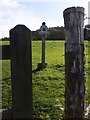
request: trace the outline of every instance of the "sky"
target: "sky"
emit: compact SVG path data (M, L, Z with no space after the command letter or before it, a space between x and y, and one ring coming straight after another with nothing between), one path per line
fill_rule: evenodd
M39 29L42 23L42 22L46 22L46 24L49 28L50 27L64 26L63 12L66 8L76 6L84 7L85 9L85 17L88 17L88 4L89 0L0 0L0 38L9 37L9 31L14 27L19 24L23 24L31 30L35 30ZM84 23L85 25L88 24L88 20L86 19Z

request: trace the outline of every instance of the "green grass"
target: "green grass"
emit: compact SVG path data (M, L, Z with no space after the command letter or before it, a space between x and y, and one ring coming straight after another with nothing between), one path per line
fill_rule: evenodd
M8 41L0 41L0 45L9 45L11 43Z
M64 48L64 42L60 41L47 41L46 44L46 63L48 63L48 64L47 68L41 71L35 71L36 68L37 70L37 64L41 62L41 43L40 41L38 42L33 42L33 74L32 72L33 78L33 98L34 106L33 104L34 109L34 113L37 118L46 119L54 119L58 120L60 117L60 120L63 116L63 112L62 108L64 107Z
M46 63L48 63L47 68L46 68L43 70L38 71L37 68L37 64L41 62L41 41L33 41L32 44L32 71L33 89L33 112L36 117L40 119L40 118L44 120L50 120L55 119L53 120L58 120L63 118L64 104L64 93L65 77L64 68L65 70L64 59L64 41L46 41ZM10 65L10 61L8 60L4 60L2 61L0 61L1 62L2 62L2 75L3 93L3 108L10 107L11 107L12 103L11 102L11 80ZM87 99L87 103L88 101L90 105L90 86L89 88L90 83L89 81L90 75L89 70L90 72L90 66L88 63L89 59L88 58L88 48L85 47L86 61L86 75L87 80L86 80L88 92ZM85 41L85 46L90 43ZM7 44L5 41L3 44Z
M59 63L60 65L64 64L64 42L62 41L46 41L46 63L48 63L48 66L52 66L52 63L54 65ZM36 42L38 41L36 41L32 43L33 49L32 48L33 53L32 58L33 56L33 67L32 65L33 69L35 69L37 68L37 63L40 63L41 61L41 41Z

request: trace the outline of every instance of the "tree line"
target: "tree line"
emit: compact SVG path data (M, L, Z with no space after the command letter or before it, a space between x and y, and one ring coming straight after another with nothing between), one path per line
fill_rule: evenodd
M53 27L49 28L49 34L46 39L49 40L65 40L65 28L62 26L60 27L56 26L58 27ZM85 26L84 31L84 39L86 40L90 40L90 25L89 24ZM35 40L40 40L41 39L41 35L40 37L39 32L40 30L39 29L35 31L32 31L32 39Z
M61 27L57 26L58 27L49 27L49 34L46 39L49 40L65 40L65 29L62 25ZM86 40L90 40L90 25L86 25L84 29L84 39ZM35 31L32 31L32 40L41 40L41 36L39 34L40 29L39 29ZM3 41L4 40L8 41L10 39L6 37L1 39Z
M64 31L64 27L63 26L59 27L58 26L56 27L51 27L47 30L49 30L49 34L46 39L49 40L64 40L65 38ZM39 34L40 29L39 29L35 31L32 31L32 40L40 40L41 38L41 36Z

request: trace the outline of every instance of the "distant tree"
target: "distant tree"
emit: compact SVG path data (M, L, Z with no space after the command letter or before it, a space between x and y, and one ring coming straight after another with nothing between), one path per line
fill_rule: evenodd
M90 40L90 24L87 24L84 29L84 39L86 39Z
M8 41L11 40L7 37L3 37L5 38L1 38L0 40L4 41Z
M32 31L32 40L40 40L41 38L41 36L39 34L39 30L35 30L37 31Z
M64 40L65 38L64 31L64 27L62 25L61 27L57 26L58 27L50 27L49 30L49 35L47 36L47 40ZM32 39L35 40L40 40L41 38L41 36L39 34L39 29L35 31L32 31Z

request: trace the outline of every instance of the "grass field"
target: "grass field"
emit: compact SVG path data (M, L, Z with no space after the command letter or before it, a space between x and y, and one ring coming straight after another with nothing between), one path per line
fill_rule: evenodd
M32 71L33 89L33 112L36 117L45 120L50 120L55 119L53 120L58 120L63 118L64 104L64 91L65 75L64 71L65 67L64 62L64 41L46 41L46 63L48 63L47 68L43 69L45 70L37 71L37 64L41 62L41 41L33 41L32 44ZM11 80L10 65L10 61L8 60L5 60L1 61L0 62L2 62L2 79L3 91L2 96L3 94L2 100L3 104L3 108L11 107L12 103L11 102ZM89 83L90 76L90 68L89 61L90 63L89 54L88 56L89 51L88 47L85 47L86 60L86 75L87 87L88 93L86 98L90 105L90 86L89 88L90 82ZM87 42L85 42L85 46L89 43ZM6 43L4 42L3 44L7 44L7 41Z

